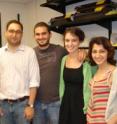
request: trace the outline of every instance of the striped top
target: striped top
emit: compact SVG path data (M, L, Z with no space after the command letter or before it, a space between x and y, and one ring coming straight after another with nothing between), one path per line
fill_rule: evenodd
M87 124L106 124L105 119L105 113L107 105L107 103L110 91L110 87L111 87L110 85L109 78L112 72L113 71L109 71L104 79L97 81L96 82L93 78L90 83L91 91L91 98L89 102L89 106L87 112Z

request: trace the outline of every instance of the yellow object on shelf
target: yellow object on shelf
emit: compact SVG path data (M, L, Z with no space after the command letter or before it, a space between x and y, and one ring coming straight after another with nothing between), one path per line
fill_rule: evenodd
M74 12L67 12L64 18L70 18L73 13L76 13Z
M108 12L104 15L112 15L117 14L117 10L113 10Z
M107 0L98 0L99 1L95 4L97 5L102 4Z
M104 4L105 2L105 0L98 0L98 2L96 2L96 5L99 5L95 8L95 12L99 12L103 10L102 9L106 6L100 4Z
M112 46L117 47L117 43L112 43Z
M116 47L117 47L117 33L115 32L114 31L111 35L111 39L110 40L113 46Z
M101 5L101 6L95 8L95 12L99 12L103 10L104 6L105 5Z

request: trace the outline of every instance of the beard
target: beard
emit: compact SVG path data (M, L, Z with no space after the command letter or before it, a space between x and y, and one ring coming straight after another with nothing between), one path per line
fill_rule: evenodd
M45 47L49 45L49 41L47 41L47 42L43 44L42 42L42 44L38 42L38 45L41 47Z

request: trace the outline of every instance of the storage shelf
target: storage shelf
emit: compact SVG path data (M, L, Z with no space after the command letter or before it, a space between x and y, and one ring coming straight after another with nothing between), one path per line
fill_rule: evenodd
M61 23L58 25L53 25L55 24L51 25L52 30L56 31L57 32L62 34L64 30L66 27L77 26L85 25L92 24L98 24L104 27L105 28L109 29L109 36L110 38L111 30L111 25L112 21L116 21L117 19L117 14L112 15L104 16L104 17L97 20L97 19L92 21L90 20L85 21L87 20L83 21L85 22L81 21L77 22L79 21L68 21L67 23L61 24Z
M61 0L50 0L50 1L42 4L39 6L46 7L47 7L55 10L62 13L65 13L65 6L68 5L73 4L78 2L87 1L85 0L67 0L69 1Z
M58 0L54 0L54 1L47 2L40 5L40 6L45 7L47 7L55 10L62 13L65 13L65 5L63 1Z
M110 15L99 18L95 17L97 18L93 18L92 20L83 19L85 20L79 20L79 18L82 19L79 16L78 20L76 20L72 21L69 17L69 19L65 19L64 21L64 16L62 22L58 20L57 21L59 22L54 21L56 22L51 23L50 28L51 26L51 30L56 32L59 33L63 34L64 30L68 27L75 26L79 26L93 24L97 24L107 29L108 29L108 34L109 40L112 32L112 21L117 21L117 14L112 14L114 15ZM43 7L48 7L64 14L65 16L65 7L68 5L80 2L87 1L85 0L47 0L47 2L43 4L39 5ZM112 0L108 0L107 2L112 2L113 4ZM117 6L117 3L114 5ZM115 47L116 48L117 50L117 47Z

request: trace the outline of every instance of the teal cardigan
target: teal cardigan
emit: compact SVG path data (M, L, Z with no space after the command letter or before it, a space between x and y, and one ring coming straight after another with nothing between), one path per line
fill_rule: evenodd
M91 69L92 71L90 64L88 62L84 62L83 65L83 73L84 79L83 86L83 90L84 104L84 108L83 109L84 113L86 113L89 100L91 91L90 92L89 83L90 79L91 81L92 76L92 72ZM65 86L64 85L63 72L65 63L67 56L68 55L64 56L62 59L61 66L60 78L59 93L60 100L62 100L63 94L64 94L64 90Z

